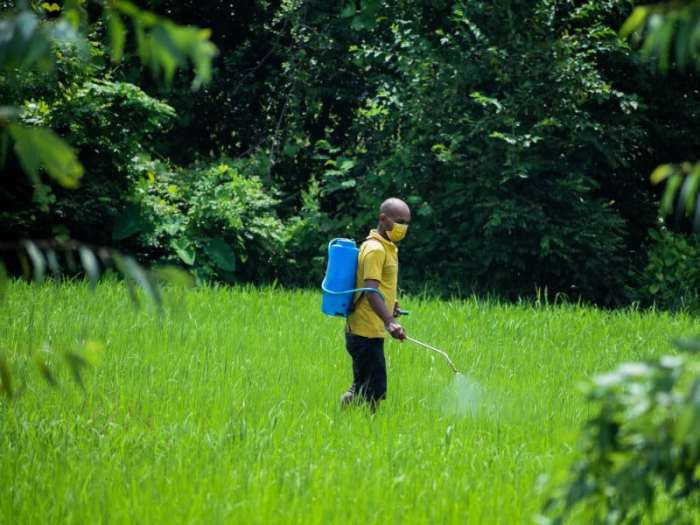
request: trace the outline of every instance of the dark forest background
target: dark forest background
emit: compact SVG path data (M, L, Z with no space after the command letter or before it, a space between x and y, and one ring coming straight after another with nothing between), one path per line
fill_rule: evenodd
M363 238L376 221L376 206L387 196L400 196L412 206L414 219L402 249L401 287L405 291L457 295L476 293L512 299L543 293L614 307L635 302L672 307L693 305L700 280L699 248L685 216L658 219L660 190L649 183L649 175L659 164L695 159L700 148L700 92L696 73L670 68L663 73L617 34L636 2L543 0L528 2L500 1L210 1L154 0L137 3L180 24L207 27L218 49L211 82L193 89L191 73L180 70L169 84L149 73L135 54L133 31L127 33L124 60L115 64L107 58L107 29L97 7L90 20L88 49L56 48L53 70L0 75L0 105L19 106L24 124L48 126L74 146L85 169L79 188L70 191L49 179L29 179L11 153L6 160L0 182L0 238L7 240L68 236L89 243L114 246L147 263L176 263L191 269L200 279L318 287L323 275L326 244L333 237ZM50 20L59 4L29 3L38 15ZM16 2L0 2L4 13L14 12Z

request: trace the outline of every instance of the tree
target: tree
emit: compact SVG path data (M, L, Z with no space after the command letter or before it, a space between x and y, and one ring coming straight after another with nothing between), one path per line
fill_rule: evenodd
M69 76L88 76L93 70L91 63L81 61L77 68L62 57L86 55L97 47L90 39L93 34L89 24L90 8L78 0L68 0L63 7L56 4L43 3L39 6L22 2L15 6L4 2L5 15L0 21L0 79L14 95L36 76L46 75L59 63L65 66ZM152 71L170 83L177 68L184 67L189 59L195 67L194 89L210 79L211 62L216 50L208 39L208 32L197 28L179 26L123 0L96 4L107 25L112 60L117 63L123 54L126 38L125 17L132 23L139 56ZM14 154L35 190L35 197L45 209L54 201L39 177L43 170L62 187L69 190L78 187L83 176L84 168L72 147L51 128L43 124L41 108L33 112L16 106L4 106L0 112L0 164L6 166L9 146L13 145ZM132 258L109 248L97 247L63 238L50 241L25 241L0 244L0 252L16 251L25 275L29 278L32 267L35 280L42 281L49 269L55 276L60 274L59 254L63 255L69 269L75 270L77 259L93 286L102 265L111 264L125 276L131 295L134 300L133 282L139 284L160 307L160 295L151 276ZM84 354L68 353L64 356L77 382L81 383L81 369L88 365L90 348ZM135 86L85 83L82 91L72 94L89 99L90 91L120 89L136 98ZM0 354L0 387L8 397L14 393L12 376L7 362ZM173 281L187 281L180 271L170 268L161 270L159 274ZM4 264L0 260L0 301L3 300L8 278ZM43 360L37 358L36 363L41 373L50 383L54 383L53 375ZM168 112L167 106L162 106L161 112Z

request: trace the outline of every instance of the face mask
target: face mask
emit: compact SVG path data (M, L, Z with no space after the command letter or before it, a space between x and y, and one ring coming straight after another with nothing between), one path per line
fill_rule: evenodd
M393 228L386 232L388 236L391 241L396 242L401 241L405 236L407 232L408 225L404 224L394 223Z

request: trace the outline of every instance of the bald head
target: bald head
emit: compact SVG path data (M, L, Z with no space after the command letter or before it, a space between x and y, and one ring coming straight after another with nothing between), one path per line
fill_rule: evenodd
M406 203L402 200L397 198L389 198L382 203L379 210L380 214L384 214L393 219L403 218L410 222L410 209Z
M382 236L395 242L402 239L411 220L411 214L408 205L400 199L396 198L389 198L382 203L379 210L379 222L377 230ZM395 229L396 224L402 225Z

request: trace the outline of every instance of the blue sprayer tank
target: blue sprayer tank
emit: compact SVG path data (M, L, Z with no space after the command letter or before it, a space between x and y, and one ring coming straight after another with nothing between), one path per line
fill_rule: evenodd
M322 312L328 315L346 317L349 312L355 289L355 285L359 250L354 240L341 238L331 240L328 246L328 262L325 277L322 286L323 291Z
M355 292L376 293L384 300L382 293L376 288L355 288L359 250L354 240L342 238L332 239L328 246L328 262L325 276L321 286L323 291L322 306L322 311L325 315L347 317L350 313Z

